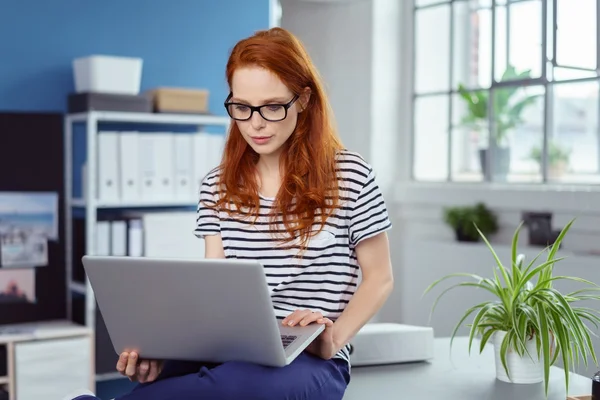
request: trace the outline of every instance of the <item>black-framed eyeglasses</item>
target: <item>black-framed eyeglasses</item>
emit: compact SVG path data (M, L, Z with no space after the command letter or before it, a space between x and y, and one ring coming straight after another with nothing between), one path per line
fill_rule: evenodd
M282 104L267 104L259 106L253 106L246 104L233 102L229 102L232 96L231 92L225 101L224 105L230 117L235 120L240 121L246 121L250 119L255 111L259 113L262 117L264 119L271 122L275 122L283 120L287 117L288 110L300 96L296 94L288 103Z

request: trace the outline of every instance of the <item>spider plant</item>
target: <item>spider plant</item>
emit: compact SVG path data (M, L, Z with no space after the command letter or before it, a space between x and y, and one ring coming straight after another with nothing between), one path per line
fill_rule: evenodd
M543 370L545 393L547 397L550 368L560 357L563 364L566 388L569 388L569 371L582 360L587 367L590 358L598 365L590 334L595 335L586 322L598 328L600 321L600 314L597 309L587 307L575 306L574 303L584 300L600 300L600 286L583 278L568 276L554 276L553 271L555 264L564 259L556 256L557 250L574 221L572 219L563 229L552 246L547 247L526 265L522 261L523 257L517 254L517 244L522 222L514 233L512 240L510 263L504 265L485 236L476 228L492 254L496 264L493 270L493 277L487 278L472 273L455 273L445 276L434 282L425 290L425 295L441 282L454 277L468 278L447 288L436 298L431 310L432 315L437 304L444 294L457 287L469 287L487 291L493 295L495 299L475 305L467 310L456 325L451 336L450 347L459 328L469 316L474 315L469 332L469 354L476 335L480 338L479 351L482 352L486 344L495 333L506 332L500 348L500 358L506 374L510 377L510 372L507 365L507 355L511 350L521 357L531 357L542 364ZM554 287L554 283L561 280L575 281L586 286L581 289L565 294L561 293ZM528 341L535 341L536 354L530 354L526 347Z

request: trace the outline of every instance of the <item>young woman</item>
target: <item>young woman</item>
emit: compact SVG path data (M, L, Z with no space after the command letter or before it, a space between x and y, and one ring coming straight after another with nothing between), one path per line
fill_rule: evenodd
M226 76L231 91L224 105L234 122L228 136L221 165L206 176L202 183L195 234L205 240L206 258L230 258L259 260L264 266L275 312L282 324L292 325L325 324L325 329L306 351L287 367L273 368L241 362L231 362L215 365L137 359L137 354L122 354L117 365L118 371L141 384L119 400L185 399L293 399L338 400L342 398L350 379L349 341L380 308L392 290L393 280L386 230L392 227L372 167L358 154L345 150L336 135L327 98L317 72L301 43L290 33L280 27L258 33L238 43L233 49L227 64Z

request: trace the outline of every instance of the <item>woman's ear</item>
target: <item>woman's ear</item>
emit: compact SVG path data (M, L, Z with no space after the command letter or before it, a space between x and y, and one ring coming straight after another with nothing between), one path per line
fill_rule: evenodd
M300 107L299 108L299 112L300 112L304 111L307 107L310 99L311 93L311 92L310 88L306 87L303 92L300 96L299 99L299 103Z

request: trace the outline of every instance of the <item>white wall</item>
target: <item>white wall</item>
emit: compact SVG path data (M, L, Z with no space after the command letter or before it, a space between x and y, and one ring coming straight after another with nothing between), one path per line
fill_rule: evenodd
M398 73L402 60L400 56L400 26L397 22L400 17L402 3L396 0L281 0L282 12L281 26L293 32L304 43L323 79L334 111L340 136L348 149L359 152L375 167L383 191L391 193L396 175L398 136L400 119L398 109L401 81Z
M299 37L306 47L325 83L336 119L340 135L347 148L367 154L370 150L371 70L371 1L345 2L318 2L291 0L281 0L282 10L281 26L289 30Z

